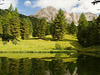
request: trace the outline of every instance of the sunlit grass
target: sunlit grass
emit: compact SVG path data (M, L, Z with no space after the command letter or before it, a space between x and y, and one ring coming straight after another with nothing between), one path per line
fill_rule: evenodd
M12 44L12 42L11 41L6 44L8 45L3 45L2 41L0 39L0 51L51 51L55 49L55 44L58 43L64 48L67 47L72 47L74 49L78 49L83 47L77 42L77 40L76 36L69 35L65 35L64 39L61 41L53 41L52 37L50 36L52 35L50 35L46 36L46 38L44 40L33 37L27 40L20 40L20 43L19 41L17 45Z

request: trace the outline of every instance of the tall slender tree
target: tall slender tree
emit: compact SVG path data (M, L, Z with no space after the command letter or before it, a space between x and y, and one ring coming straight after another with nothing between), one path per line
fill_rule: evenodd
M53 37L54 38L58 40L64 39L63 38L63 37L65 33L65 30L66 26L65 28L66 21L64 13L62 10L63 9L60 9L56 17L55 18L55 19L52 24L52 29L51 33Z
M2 16L0 16L0 38L3 32L1 31L3 31L2 26L2 22L1 24L2 20L2 18L1 20Z
M11 36L15 39L19 37L20 35L20 21L18 17L14 17L10 19L10 28Z
M73 34L72 35L76 33L77 33L77 28L75 24L74 25L74 21L73 20L71 24L68 28L69 34Z
M29 27L29 35L32 35L33 32L32 23L28 17L27 19Z
M46 32L47 23L45 18L42 18L40 21L40 23L38 31L38 36L41 40L42 37L43 40L44 36L45 38Z
M29 28L28 21L24 18L23 20L22 18L21 27L20 25L21 33L21 38L24 39L28 39L29 37Z
M79 43L83 44L82 45L86 46L87 42L87 38L86 40L87 36L87 33L88 21L87 21L85 16L84 13L82 13L79 20L78 32L77 37L79 41Z
M96 44L100 44L100 14L96 20L97 28L96 27L97 32L95 33L97 33L96 38Z
M39 26L40 24L40 19L34 19L33 30L32 36L34 37L38 37Z

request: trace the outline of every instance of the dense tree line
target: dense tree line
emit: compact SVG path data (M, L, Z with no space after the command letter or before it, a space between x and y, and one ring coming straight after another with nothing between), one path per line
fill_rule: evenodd
M5 44L11 40L13 43L13 44L17 44L17 41L20 41L17 39L21 37L22 40L27 39L33 34L33 36L36 36L40 38L44 38L46 34L47 24L47 23L45 18L39 19L32 17L23 15L18 13L18 12L17 8L14 9L12 5L12 3L9 8L5 10L1 9L0 10L0 37L1 37L4 44Z
M84 46L86 47L94 45L100 45L100 14L96 20L94 17L92 21L87 21L85 16L84 13L82 13L80 18L79 21L78 32L77 37L79 41L79 43L80 43Z

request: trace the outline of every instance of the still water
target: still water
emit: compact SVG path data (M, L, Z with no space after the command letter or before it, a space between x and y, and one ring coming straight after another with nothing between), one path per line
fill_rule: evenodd
M97 56L93 54L92 55L90 54L85 55L83 54L55 54L55 56L53 57L46 57L38 58L40 57L34 58L35 57L27 58L21 58L15 59L17 58L11 58L4 56L0 57L0 75L100 75L100 57L99 55Z

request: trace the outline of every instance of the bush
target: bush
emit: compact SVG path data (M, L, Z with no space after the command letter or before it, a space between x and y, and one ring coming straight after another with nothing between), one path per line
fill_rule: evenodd
M55 49L58 50L62 50L63 49L60 44L56 43L55 45Z

